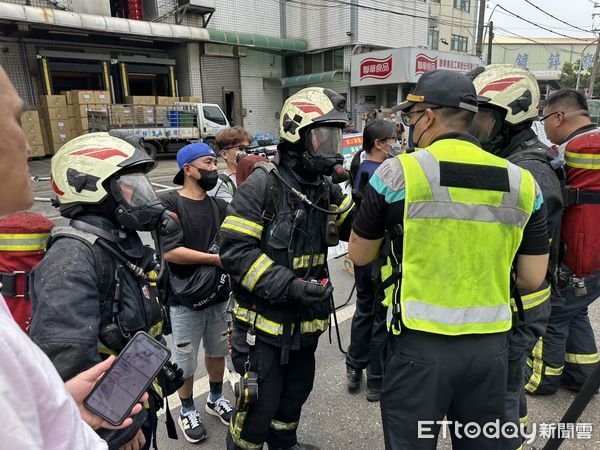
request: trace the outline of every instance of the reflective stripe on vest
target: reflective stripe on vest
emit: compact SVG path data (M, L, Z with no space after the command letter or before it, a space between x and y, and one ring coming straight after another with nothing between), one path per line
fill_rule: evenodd
M26 234L20 233L18 234L0 234L0 251L29 251L44 250L46 247L47 241L49 237L50 233L40 233Z
M271 428L278 431L292 431L297 429L299 423L298 421L292 422L284 422L272 419L270 424L270 428Z
M453 139L446 139L433 143L428 149L399 156L405 179L404 229L402 259L402 280L400 286L400 310L403 324L408 328L426 332L449 335L504 332L510 329L512 318L510 303L510 275L511 265L522 238L523 230L534 208L536 189L532 175L503 159L487 153L468 141ZM442 186L440 162L458 163L470 168L480 166L504 169L509 190L505 192L500 190ZM501 177L504 171L497 170Z
M310 263L310 259L311 255L302 255L293 259L293 269L309 268ZM314 266L323 265L325 262L325 254L323 253L313 255L313 260L312 265Z
M565 353L565 362L572 364L594 364L599 362L599 357L598 353L588 354L583 354Z
M350 213L355 207L354 204L349 210L339 216L336 222L337 226L341 226ZM347 195L339 206L339 209L343 209L347 207L352 201L352 197L349 195Z
M596 170L600 169L600 154L574 153L566 151L565 154L565 161L568 166L576 168L589 169Z
M237 233L246 235L260 239L262 234L263 229L262 225L239 217L230 215L226 217L221 226L222 229L231 230L237 232Z
M262 315L241 306L236 301L235 303L232 312L236 319L253 326L258 330L273 336L278 336L283 334L283 324L278 323L267 318ZM321 333L327 330L328 326L328 319L315 319L311 321L302 321L300 324L300 328L301 334ZM294 328L294 324L292 324L291 333L293 333Z
M526 295L522 295L521 298L524 310L531 309L543 303L549 299L551 294L551 287L547 285L547 287L539 291L534 292ZM514 299L511 297L511 306L514 312L518 312L518 309Z
M255 286L265 271L275 263L267 255L263 253L257 258L248 271L242 280L240 284L250 292L252 292Z

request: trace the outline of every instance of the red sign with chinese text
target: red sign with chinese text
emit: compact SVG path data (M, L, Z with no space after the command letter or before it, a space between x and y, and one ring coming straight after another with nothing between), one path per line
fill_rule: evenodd
M392 54L385 58L368 58L361 61L360 66L360 80L367 78L384 79L388 78L392 72Z

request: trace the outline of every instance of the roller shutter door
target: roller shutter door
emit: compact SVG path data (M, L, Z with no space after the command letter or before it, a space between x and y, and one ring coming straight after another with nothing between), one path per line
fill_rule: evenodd
M242 116L241 89L239 62L238 58L227 58L211 56L202 56L201 61L202 84L203 100L206 103L214 103L219 105L229 119L233 121L232 125L238 125L243 126Z

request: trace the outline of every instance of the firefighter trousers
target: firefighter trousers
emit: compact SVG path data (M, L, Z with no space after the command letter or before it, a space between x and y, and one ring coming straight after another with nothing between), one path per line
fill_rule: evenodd
M271 448L284 449L294 446L297 442L296 433L300 418L302 406L306 401L312 389L315 373L315 354L317 342L289 353L289 362L285 365L280 364L281 349L258 340L250 351L250 370L258 374L258 399L250 405L247 411L235 411L230 423L230 430L234 448L251 449L262 449L265 441ZM241 375L245 372L245 364L249 353L241 352L234 347L232 351L232 360L237 373Z
M484 424L503 420L507 379L507 333L454 336L437 335L404 329L401 334L392 336L389 340L389 346L384 364L383 393L381 399L382 419L386 449L393 450L435 450L441 423L445 417L453 423L449 425L454 450L500 450L500 442L497 438L491 439L480 433L476 436L467 437L463 426L471 422L482 428Z
M372 277L372 263L367 266L354 266L357 296L356 307L351 326L351 336L346 358L346 365L358 370L368 368L367 379L368 387L375 390L381 390L383 372L381 358L381 350L387 336L386 323L386 307L381 304L383 292L375 298L377 288Z
M589 376L599 361L595 338L588 316L588 306L600 296L600 269L584 279L587 295L577 295L571 283L560 290L561 297L551 298L551 312L548 322L546 333L536 344L525 366L525 389L528 393L541 395L554 394L561 385L571 389L578 390Z
M509 335L508 354L508 369L505 417L504 422L514 424L512 429L517 430L528 425L526 398L524 388L524 370L527 358L533 349L538 339L544 334L551 308L550 299L530 309L523 310L523 320L519 320L516 313L513 317L514 326ZM520 449L523 441L521 433L510 432L501 438L502 440L501 448L505 450Z

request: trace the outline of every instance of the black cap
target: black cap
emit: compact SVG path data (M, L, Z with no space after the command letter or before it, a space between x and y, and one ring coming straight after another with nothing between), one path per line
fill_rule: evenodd
M445 106L459 108L474 112L478 110L477 92L470 78L463 74L458 72L446 70L434 70L423 74L418 81L414 90L411 94L407 95L406 100L392 109L393 112L401 111L405 111L417 103L426 103L441 106Z

